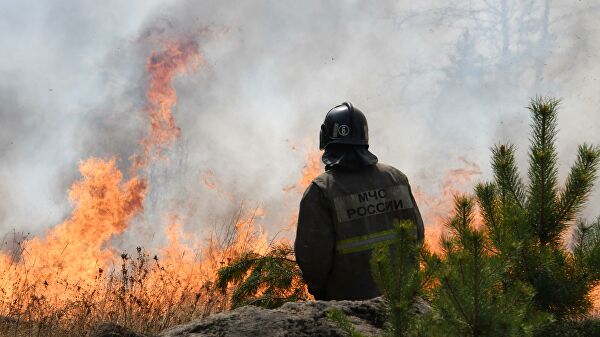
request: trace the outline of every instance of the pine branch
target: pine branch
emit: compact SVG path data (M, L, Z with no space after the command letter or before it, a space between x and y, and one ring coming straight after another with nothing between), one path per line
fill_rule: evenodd
M494 174L496 183L499 187L503 203L506 203L510 200L523 209L526 201L525 187L519 174L515 158L515 152L516 148L511 144L504 144L500 145L497 145L492 148L492 167Z
M594 283L600 282L600 216L591 224L587 224L583 222L580 222L574 231L573 238L574 245L573 252L578 261L582 264L591 280Z
M250 252L243 255L228 265L219 269L217 272L217 287L222 293L226 292L229 283L237 284L241 282L248 272L256 263L260 255Z
M345 313L341 309L337 308L331 308L326 313L326 317L334 322L347 336L352 337L366 337L366 336L358 332L354 326L347 317Z
M379 247L373 250L371 261L371 268L374 279L389 306L389 315L390 323L388 332L395 336L406 336L411 326L415 326L415 313L411 311L417 300L417 296L421 294L422 281L419 262L420 253L423 249L418 242L416 231L416 226L411 220L393 224L397 235L392 248L385 246ZM434 263L433 259L426 262ZM423 256L428 255L423 252Z
M293 257L293 250L288 245L280 245L264 255L249 253L243 255L218 271L217 285L221 292L226 293L230 285L234 286L231 296L231 303L233 308L250 304L254 304L270 308L277 307L286 302L300 299L304 295L304 283L299 269Z
M475 186L475 191L484 222L487 227L491 230L497 228L501 220L500 218L500 214L498 214L496 204L497 194L496 189L496 185L492 183L480 183Z
M592 226L588 225L584 221L580 221L576 226L573 232L572 238L571 242L572 242L574 252L581 253L581 251L585 246L588 240L589 235L591 231Z
M469 315L464 307L462 302L463 298L456 293L457 292L454 288L454 284L447 275L443 275L441 279L443 288L450 297L451 302L458 311L460 315L467 325L472 328L472 326L470 322Z
M507 237L506 228L503 224L503 218L498 194L496 185L492 183L480 183L475 186L475 191L478 203L484 223L490 238L495 245L488 248L493 254L499 251L493 248L498 248L500 252L504 252L510 248L509 237Z
M587 144L579 145L577 158L567 179L565 187L561 192L558 200L558 208L557 225L562 229L566 228L570 223L574 221L579 213L582 209L590 194L597 178L597 172L600 161L600 148L596 146L592 146Z
M555 147L555 140L557 132L557 107L561 101L551 98L537 97L531 101L529 108L533 121L532 125L531 143L529 157L529 174L530 183L528 194L528 206L531 224L536 230L540 243L544 245L556 241L556 208L557 186L557 155Z
M446 224L447 228L452 232L460 237L460 233L466 230L472 223L474 218L473 211L474 206L472 197L465 195L456 195L454 198L454 211L456 215L452 218Z

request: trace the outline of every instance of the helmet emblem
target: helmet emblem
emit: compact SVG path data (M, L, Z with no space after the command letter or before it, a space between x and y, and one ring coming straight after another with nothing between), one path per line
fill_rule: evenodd
M339 131L338 131L340 135L344 137L345 136L349 135L350 131L350 130L349 126L345 125L340 125L339 127Z

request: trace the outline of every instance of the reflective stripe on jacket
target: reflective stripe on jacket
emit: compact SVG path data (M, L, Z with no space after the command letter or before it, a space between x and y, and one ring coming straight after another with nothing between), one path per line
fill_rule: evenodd
M370 258L372 249L377 246L392 243L395 237L392 224L398 220L412 220L417 226L417 236L422 241L424 237L424 226L406 176L398 170L388 165L376 164L354 171L335 169L329 170L317 177L307 189L300 204L295 250L296 258L311 292L317 299L336 300L366 299L376 297L379 293L370 273Z

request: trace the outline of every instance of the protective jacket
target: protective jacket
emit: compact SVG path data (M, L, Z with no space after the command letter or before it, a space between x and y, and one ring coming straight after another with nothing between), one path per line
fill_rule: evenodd
M295 250L296 258L310 292L318 300L356 300L373 298L380 294L373 280L370 269L371 250L377 245L390 244L395 238L393 223L398 220L412 220L416 225L418 238L422 241L424 237L424 228L422 219L411 191L407 177L401 172L393 167L382 164L374 164L351 170L344 169L333 166L315 179L305 192L300 204Z

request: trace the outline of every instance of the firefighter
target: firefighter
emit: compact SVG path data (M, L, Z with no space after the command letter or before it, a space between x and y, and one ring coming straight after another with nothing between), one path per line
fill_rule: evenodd
M324 151L322 159L325 165L325 172L315 178L305 192L300 203L295 249L296 258L310 293L318 300L359 300L372 298L380 295L370 271L370 257L374 246L390 244L396 236L392 226L395 221L408 219L416 224L416 236L422 243L424 236L423 222L406 176L394 167L378 163L378 158L368 150L368 127L365 115L350 103L346 102L333 108L327 114L320 130L320 149Z

